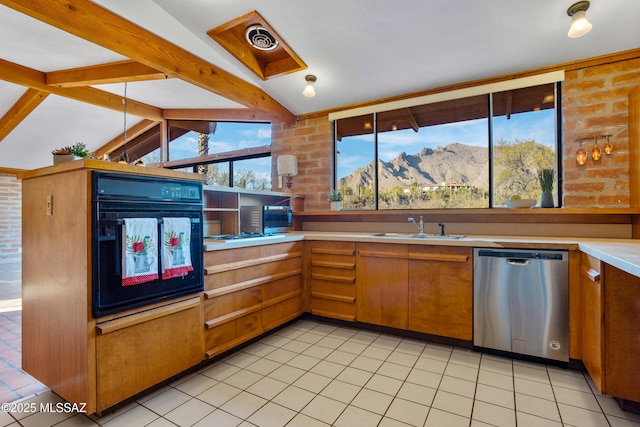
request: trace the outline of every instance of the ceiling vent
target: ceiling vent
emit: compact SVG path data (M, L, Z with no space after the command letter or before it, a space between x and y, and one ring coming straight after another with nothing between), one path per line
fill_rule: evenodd
M306 69L307 66L257 11L253 11L207 31L209 36L223 47L239 61L263 80L269 79Z
M276 38L265 28L259 25L254 25L247 28L246 33L246 38L249 43L255 48L264 51L269 51L274 49L278 46L278 42Z

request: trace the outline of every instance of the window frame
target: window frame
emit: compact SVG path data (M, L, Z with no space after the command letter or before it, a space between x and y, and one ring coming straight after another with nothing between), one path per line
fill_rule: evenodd
M555 156L553 166L556 172L555 187L555 192L557 196L557 206L561 208L563 199L562 188L563 165L562 160L562 124L561 97L562 91L561 84L564 79L564 72L554 72L539 76L535 76L533 80L529 78L517 79L516 85L512 80L505 89L502 84L487 85L474 88L471 92L465 89L442 94L428 95L416 98L349 110L350 114L340 112L329 115L333 128L333 157L332 162L333 176L332 183L334 189L339 187L338 166L338 132L340 119L366 116L372 113L373 119L374 156L372 160L374 177L373 186L373 207L353 210L381 210L379 204L379 166L378 113L388 111L388 107L392 106L397 108L400 102L405 109L409 106L419 106L416 100L430 100L432 104L442 101L447 101L468 98L477 95L486 95L487 108L488 176L488 184L489 188L487 206L479 209L503 208L495 205L495 162L494 149L497 141L494 141L494 94L508 91L549 84L553 84L554 99L553 103L554 117L554 132L555 138L553 146ZM468 95L462 98L457 97L464 91ZM495 91L482 93L484 89L494 89ZM558 79L554 81L544 81L547 79ZM409 207L408 209L426 209ZM386 211L395 209L381 209ZM457 209L455 208L442 208L446 209Z
M175 160L170 160L158 163L158 166L169 169L181 169L192 168L194 173L198 173L197 170L198 166L212 164L229 163L229 177L228 188L234 188L233 174L234 170L234 162L259 158L272 157L271 146L271 140L270 144L211 154ZM127 153L133 152L137 155L136 160L158 149L163 150L168 150L168 147L163 147L161 140L162 125L159 123L144 133L129 141L125 144L112 152L113 156L121 156L125 149ZM252 124L251 123L273 126L272 122L264 121L228 120L204 119L190 121L199 122L240 123ZM168 140L170 128L170 119L166 119L166 136ZM152 146L152 150L144 154L140 154L140 150ZM149 138L158 138L158 143L151 142Z

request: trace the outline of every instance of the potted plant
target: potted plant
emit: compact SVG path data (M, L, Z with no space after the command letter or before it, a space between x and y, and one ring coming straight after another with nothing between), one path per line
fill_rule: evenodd
M86 145L83 143L79 142L71 146L67 146L50 151L53 155L53 161L54 165L65 162L85 158L90 158L93 154L87 150Z
M552 194L554 182L554 169L543 169L538 172L538 177L540 185L542 192L541 203L541 207L546 208L553 208L554 206L553 194Z
M330 191L328 199L330 203L330 209L336 211L340 210L340 205L343 198L342 194L336 189L334 189Z

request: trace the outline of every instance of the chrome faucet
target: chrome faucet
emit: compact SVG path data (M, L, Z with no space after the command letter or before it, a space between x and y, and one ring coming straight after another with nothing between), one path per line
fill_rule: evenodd
M408 221L413 223L419 230L419 234L424 234L424 225L423 216L420 216L420 220L419 224L417 223L416 222L413 217L409 217L408 220Z

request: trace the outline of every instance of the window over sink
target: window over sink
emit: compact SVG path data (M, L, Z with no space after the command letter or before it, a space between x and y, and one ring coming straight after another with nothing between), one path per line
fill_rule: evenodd
M435 94L442 100L375 111L365 114L334 118L334 155L335 187L343 194L342 209L436 209L504 207L507 200L515 196L540 201L541 191L537 173L543 169L553 169L555 173L554 197L557 205L561 197L556 178L561 175L559 122L560 82L552 81L523 87L490 87L490 91L467 96L456 94Z

